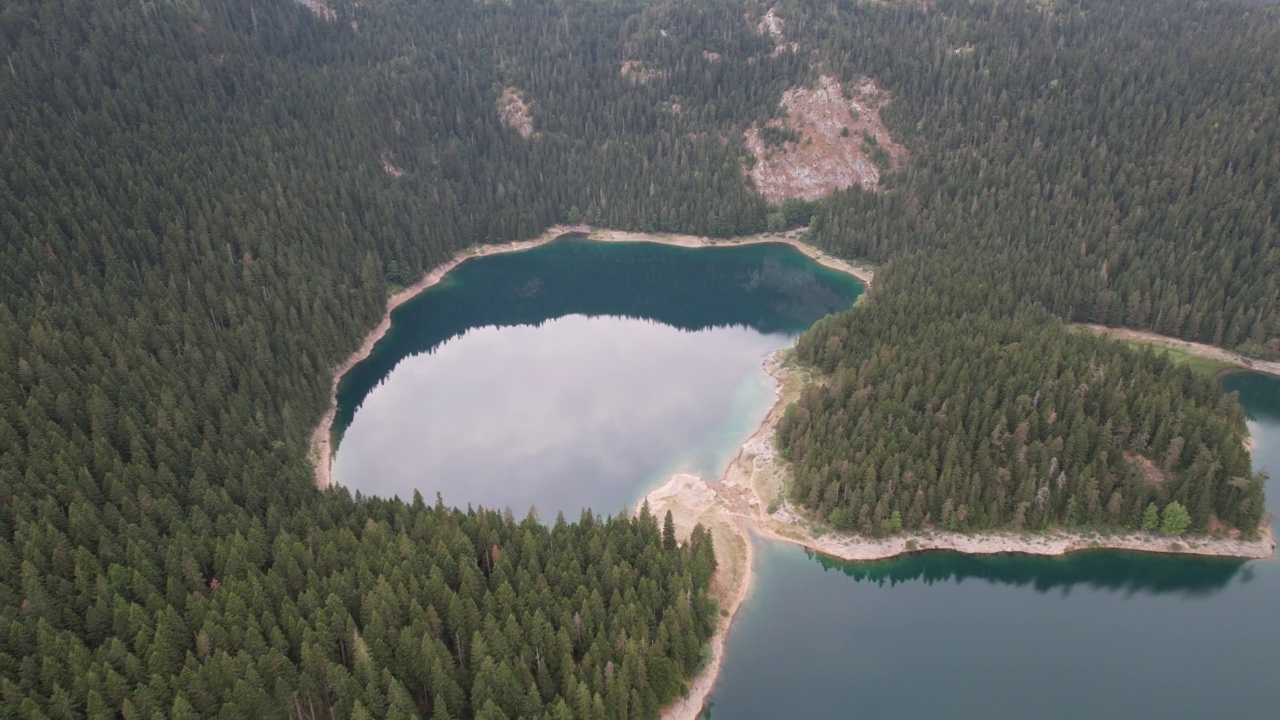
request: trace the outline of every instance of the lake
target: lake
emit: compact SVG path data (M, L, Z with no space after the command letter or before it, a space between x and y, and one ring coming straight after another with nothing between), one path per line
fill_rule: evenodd
M532 506L548 522L561 510L572 519L585 507L604 513L622 512L667 475L680 470L716 478L771 405L773 383L762 369L763 360L826 314L849 308L864 288L861 282L818 264L784 243L689 249L652 243L596 243L568 236L534 250L469 259L393 314L391 329L369 358L348 372L339 386L333 473L336 482L367 495L408 498L418 489L430 501L438 491L451 506L509 507L521 518Z
M757 541L756 583L727 640L725 661L710 713L712 718L1010 718L1275 717L1280 695L1273 657L1280 646L1280 562L1192 558L1100 551L1050 558L1015 556L967 557L951 553L925 553L877 563L843 563L816 556L794 546ZM1222 380L1226 390L1239 392L1255 443L1254 468L1271 470L1268 498L1280 495L1280 378L1237 372Z
M825 314L851 306L863 284L818 265L785 244L691 249L644 243L608 244L566 238L533 250L470 260L393 314L391 332L340 384L334 478L355 492L383 496L441 493L448 504L509 507L521 517L533 505L545 521L560 511L573 518L585 507L608 513L621 511L674 471L716 477L763 416L774 396L761 362ZM839 563L790 545L757 541L756 584L728 639L722 676L712 698L712 718L1081 718L1273 716L1280 699L1272 658L1280 643L1280 563L1094 551L1053 558L925 553L877 563ZM1226 389L1239 392L1256 442L1254 465L1280 476L1280 379L1239 372L1223 379ZM1280 481L1270 481L1267 495L1280 498Z

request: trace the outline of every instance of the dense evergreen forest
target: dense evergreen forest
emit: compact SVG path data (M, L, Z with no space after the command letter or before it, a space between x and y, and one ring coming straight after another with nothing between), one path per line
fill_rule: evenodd
M556 220L723 236L764 230L772 210L745 179L742 131L775 115L781 92L829 73L848 83L867 75L893 95L884 117L911 159L876 191L841 192L813 208L811 239L834 252L887 263L868 306L825 323L801 344L801 355L833 376L807 396L785 432L807 503L837 524L876 532L926 522L954 526L1141 523L1148 504L1185 504L1197 530L1257 524L1262 493L1240 449L1240 410L1212 386L1163 361L1065 330L1054 317L1135 326L1273 356L1280 352L1280 18L1273 7L1159 0L1032 3L938 1L925 9L848 1L776 4L795 51L781 52L754 24L769 6L745 0L475 3L468 0L331 2L327 17L288 0L6 1L0 9L0 573L0 716L42 717L551 717L652 716L695 668L715 614L706 594L714 559L707 536L677 547L652 518L536 522L314 490L305 456L308 431L324 410L331 370L379 317L388 286L410 280L464 246L533 236ZM534 136L503 125L495 104L506 86L528 99Z
M1146 516L1152 504L1160 512L1174 503L1188 512L1190 523L1162 526L1173 533L1243 528L1252 534L1262 520L1264 476L1252 473L1242 409L1212 381L1153 351L1138 352L1092 333L1069 332L1040 306L1025 303L998 315L971 311L991 303L979 279L957 276L944 265L898 263L877 278L876 299L862 308L820 321L797 345L798 357L824 373L826 382L811 384L779 425L780 445L796 465L793 498L837 527L872 534L937 527L950 530L1078 528L1154 529Z
M941 31L912 34L923 44L903 53L867 49L852 37L827 37L832 50L897 92L894 114L899 126L909 129L913 168L891 178L891 193L852 192L824 204L814 222L814 233L829 250L886 261L913 248L967 250L968 270L1069 320L1141 328L1272 358L1280 356L1280 16L1275 6L1240 6L1227 3L1117 3L1105 2L1053 3L1044 11L1001 5L989 8L993 23L931 15Z

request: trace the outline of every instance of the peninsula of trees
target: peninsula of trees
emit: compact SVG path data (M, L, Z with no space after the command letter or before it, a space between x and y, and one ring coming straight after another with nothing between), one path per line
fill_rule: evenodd
M968 303L947 303L945 296L979 301L983 290L973 279L938 269L900 265L877 277L876 297L863 308L821 321L797 344L797 358L823 372L824 382L810 384L779 425L780 446L795 465L792 498L838 528L876 535L933 527L955 531L1069 528L1140 529L1208 533L1237 527L1254 536L1262 518L1264 476L1251 470L1243 411L1214 381L1148 349L1144 353L1092 333L1070 332L1039 306L1020 305L1008 316L974 315Z

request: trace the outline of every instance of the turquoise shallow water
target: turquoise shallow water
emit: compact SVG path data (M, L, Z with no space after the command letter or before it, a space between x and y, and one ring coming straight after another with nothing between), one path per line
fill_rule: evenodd
M449 504L512 508L520 516L534 505L545 520L560 511L573 518L583 507L613 513L632 503L660 478L679 470L715 477L769 408L772 385L761 363L823 315L850 307L863 288L860 282L816 264L786 244L688 249L647 243L602 244L567 238L533 250L470 260L393 314L392 328L370 357L347 374L339 388L334 477L339 483L368 495L409 497L416 489L429 499L439 491Z
M1003 718L1276 717L1280 688L1275 662L1280 642L1280 562L1184 558L1101 551L1050 559L1016 556L966 557L951 553L932 553L875 563L840 563L785 545L761 541L758 548L756 585L728 640L722 676L712 698L712 718ZM1254 466L1271 471L1268 497L1280 496L1280 378L1242 373L1226 376L1223 386L1240 394L1256 444Z

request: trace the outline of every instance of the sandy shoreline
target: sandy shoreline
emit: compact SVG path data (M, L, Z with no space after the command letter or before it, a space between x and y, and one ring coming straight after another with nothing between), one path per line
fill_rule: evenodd
M723 247L767 243L780 243L790 245L821 265L852 276L870 285L874 279L874 268L858 265L830 255L818 248L799 239L807 227L782 233L769 233L725 239L716 239L698 236L675 234L652 234L636 232L596 229L589 232L588 239L601 242L649 242L686 247Z
M336 416L337 390L342 377L354 366L368 357L377 343L390 329L392 311L439 282L445 275L467 259L527 250L543 245L566 234L574 233L585 234L589 240L600 242L646 242L685 247L704 247L772 243L788 244L820 264L855 277L870 285L874 277L874 269L848 263L799 240L802 229L777 234L769 233L722 240L690 235L644 233L590 228L585 226L570 226L559 225L549 228L537 238L497 245L476 246L459 252L449 261L432 270L416 283L388 298L382 319L364 338L359 348L343 362L334 368L328 409L312 432L308 456L313 466L316 487L327 490L333 484L332 473L333 452L332 427Z
M690 518L726 533L735 533L750 545L749 530L782 542L792 543L834 558L851 561L882 560L909 553L932 550L947 550L970 554L1015 553L1056 557L1075 551L1102 549L1255 559L1271 558L1276 544L1270 527L1266 527L1258 539L1190 537L1172 538L1140 532L1117 534L1054 532L1041 534L1004 532L976 534L925 532L878 539L840 533L811 520L785 500L784 490L791 469L778 454L774 440L776 424L809 380L807 370L788 364L789 349L770 355L764 368L776 382L774 405L714 486L693 475L678 475L646 496L654 513L660 515L670 509L683 532L693 525ZM748 595L754 578L749 554L746 560L726 553L720 565L740 563L727 574L740 579L736 588L722 584L717 589L723 607L728 610L712 640L713 660L694 681L687 698L665 710L664 719L697 719L718 677L725 638L740 606Z
M640 506L648 500L651 512L660 519L670 510L681 540L685 540L695 524L700 523L712 533L717 557L717 569L712 585L712 594L718 598L721 610L716 629L709 642L711 654L709 662L691 682L686 695L665 708L661 717L693 720L699 717L719 676L724 654L724 646L731 626L741 606L749 595L753 582L754 551L742 517L729 512L718 492L697 476L681 473L675 475L640 501Z
M1267 374L1280 376L1280 362L1249 358L1237 353L1211 345L1183 340L1157 334L1152 332L1136 330L1128 328L1116 328L1093 324L1083 324L1078 326L1095 333L1107 335L1118 339L1146 343L1182 351L1192 355L1213 359L1244 370L1250 370Z

